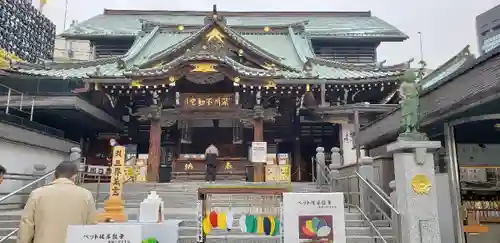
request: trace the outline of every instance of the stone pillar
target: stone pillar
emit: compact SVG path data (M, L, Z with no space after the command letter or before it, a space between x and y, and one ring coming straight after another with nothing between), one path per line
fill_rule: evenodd
M341 168L342 164L342 158L340 154L340 149L334 146L331 150L331 163L329 166L330 170L330 174L329 177L331 182L331 186L332 192L336 192L343 191L339 189L339 184L337 180L340 176L340 172L339 169Z
M46 170L47 166L43 164L35 164L33 167L34 170L33 170L32 174L34 178L39 178L46 174L47 173ZM32 191L36 189L45 185L47 181L47 179L50 180L54 179L52 178L48 178L44 180L42 180L34 185L30 188L31 190ZM27 195L19 197L22 201L23 204L27 203L28 197ZM23 185L29 184L32 181L28 181Z
M392 153L394 157L395 177L395 183L397 185L397 199L395 203L396 207L402 216L400 227L401 231L401 242L408 243L418 243L425 242L440 243L441 241L437 207L437 198L435 185L434 162L434 157L431 150L439 149L441 145L439 141L415 141L399 140L387 146L388 152Z
M315 157L316 159L316 175L317 185L324 185L326 180L325 175L326 171L325 170L326 163L325 162L325 157L324 148L322 147L317 147L316 149L316 153L317 152Z
M80 147L72 147L70 150L69 160L73 162L77 162L80 158L81 160L81 151Z
M397 217L399 216L394 212L395 211L391 210L391 226L394 233L394 236L397 237L398 240L400 236L399 228L401 227L399 225L400 223ZM396 184L395 180L392 180L389 184L390 190L391 188L390 196L391 204L395 206L396 206L397 198ZM399 242L401 241L397 241L395 242Z
M370 218L373 214L373 207L370 201L372 192L365 183L359 182L360 198L360 206L363 211ZM370 157L361 157L359 161L359 169L358 173L359 173L361 177L368 181L373 182L374 176L373 163L373 159Z
M46 170L47 166L44 164L35 164L34 167L33 175L35 178L39 178L43 176L47 173ZM35 187L37 188L45 185L47 181L48 180L41 180ZM50 180L54 178L46 178Z
M78 183L82 182L82 173L85 172L85 164L81 157L81 148L79 147L72 147L70 150L69 160L74 163L78 166L78 172L79 172L76 179L76 183Z
M161 135L162 131L160 119L150 119L150 126L149 149L148 154L147 177L147 182L157 182L159 177L158 177L160 161L161 153Z
M254 119L254 142L263 142L264 140L263 127L263 119L259 117L258 117ZM254 181L257 182L264 182L265 180L265 163L254 163Z

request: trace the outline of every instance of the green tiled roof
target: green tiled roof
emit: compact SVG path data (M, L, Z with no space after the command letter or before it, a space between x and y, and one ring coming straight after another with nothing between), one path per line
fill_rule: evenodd
M308 34L313 37L354 38L378 38L382 40L392 40L401 41L409 37L393 26L382 20L376 17L372 16L370 12L220 12L218 13L226 18L228 26L232 27L237 26L256 26L279 25L288 25L300 22L307 22L305 29ZM154 21L174 25L180 25L203 26L205 17L212 13L206 12L168 11L143 11L121 10L107 10L102 14L91 18L71 27L60 35L67 37L91 38L93 36L135 36L141 29L141 24L139 20L143 20Z
M35 66L19 65L17 71L21 73L62 78L117 77L123 78L131 75L144 74L148 76L162 74L175 67L183 62L193 60L207 60L218 61L231 66L243 76L254 77L271 77L296 80L303 79L320 79L328 81L348 81L353 80L376 81L381 79L396 78L406 69L407 65L396 67L381 67L374 64L348 64L315 58L308 35L303 33L295 33L291 27L279 33L241 33L231 32L230 38L238 38L238 43L254 48L258 54L272 59L277 58L279 63L288 68L279 68L273 71L246 67L232 59L206 53L202 54L192 53L185 56L178 56L172 60L161 60L170 62L159 67L151 68L147 65L153 59L161 57L162 53L168 53L172 50L178 49L181 43L193 40L193 33L199 32L181 32L174 30L167 31L157 26L148 31L140 34L128 52L123 56L91 61L67 63L47 63L43 66Z
M454 56L442 65L432 72L425 77L420 82L423 90L425 91L428 89L437 87L440 83L440 81L444 79L467 64L467 63L471 62L476 59L470 52L468 44L466 47L461 50L458 54Z

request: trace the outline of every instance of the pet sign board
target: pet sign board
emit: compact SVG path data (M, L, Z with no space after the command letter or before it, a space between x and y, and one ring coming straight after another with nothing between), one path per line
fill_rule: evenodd
M91 242L96 243L137 243L142 241L142 229L140 225L112 224L99 224L97 225L72 225L68 226L67 232L66 243L87 243Z
M284 242L289 243L346 243L346 236L344 216L344 202L343 193L283 193L283 221L285 222L283 230L284 238Z

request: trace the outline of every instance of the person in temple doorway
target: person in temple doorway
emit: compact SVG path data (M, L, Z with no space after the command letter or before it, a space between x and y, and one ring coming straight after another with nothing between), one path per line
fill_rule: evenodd
M216 174L217 158L219 154L217 147L214 144L210 144L205 151L206 169L205 180L210 183L213 183L216 179Z

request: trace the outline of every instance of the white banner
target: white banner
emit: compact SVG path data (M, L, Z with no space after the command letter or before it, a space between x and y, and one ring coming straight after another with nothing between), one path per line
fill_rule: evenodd
M330 243L346 243L346 237L344 217L344 204L343 193L283 193L283 200L284 242L289 243L300 243L309 242L320 243L325 242Z
M67 232L66 243L86 243L90 242L97 243L137 243L142 241L142 229L140 225L131 225L109 224L110 225L102 224L97 225L72 225L68 226Z
M267 142L252 142L251 151L251 162L260 163L266 163L267 161Z
M87 171L89 174L100 175L109 175L110 173L110 169L112 169L108 166L102 166L92 165L88 165L87 167Z

